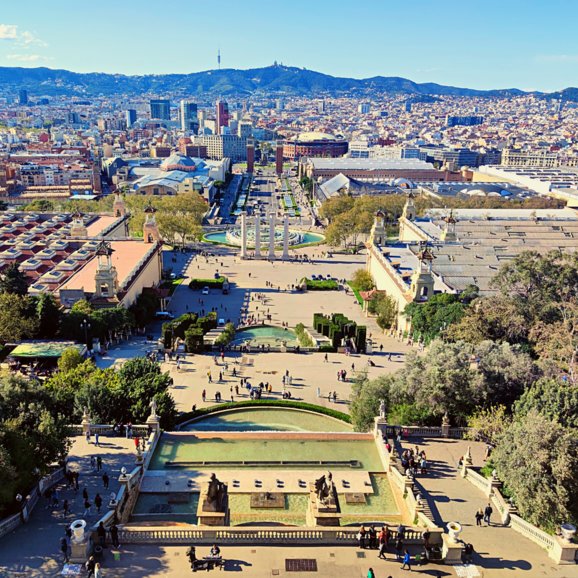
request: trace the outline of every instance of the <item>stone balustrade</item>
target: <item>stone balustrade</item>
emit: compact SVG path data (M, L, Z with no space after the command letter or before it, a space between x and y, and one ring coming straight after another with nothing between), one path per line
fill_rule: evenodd
M209 545L215 543L237 545L263 545L280 544L292 546L297 545L344 545L357 543L358 528L314 528L310 529L253 527L247 528L224 527L198 528L194 527L173 529L158 527L130 527L121 528L118 536L122 544L165 544L169 545L182 544ZM404 535L404 542L411 544L423 544L422 536L423 528L406 527ZM433 536L435 544L438 537L440 542L443 529L438 529L439 536ZM392 533L394 540L397 534L396 530L392 527ZM435 528L430 533L435 533Z
M555 537L546 533L530 523L524 520L516 514L512 514L510 517L510 526L523 535L547 550L554 548L556 541Z

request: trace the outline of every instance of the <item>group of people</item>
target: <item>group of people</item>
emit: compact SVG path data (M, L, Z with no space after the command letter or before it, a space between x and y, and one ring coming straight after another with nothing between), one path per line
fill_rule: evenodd
M413 477L419 472L422 476L427 474L428 464L426 458L426 454L424 450L419 450L418 446L415 446L415 449L405 449L401 455L401 465L406 475Z
M197 558L195 546L190 546L186 553L192 570L194 573L198 570L209 570L216 566L222 568L224 566L224 562L222 558L220 548L214 543L211 548L209 556L206 556L201 559Z
M388 546L393 542L394 546L395 559L399 562L403 562L401 568L411 570L411 556L408 549L404 547L405 527L400 524L396 530L395 536L387 525L384 525L378 533L374 525L371 525L367 530L363 524L359 530L357 536L359 548L364 549L379 549L378 558L385 560ZM424 541L427 548L429 536L424 536ZM371 573L374 570L370 569Z

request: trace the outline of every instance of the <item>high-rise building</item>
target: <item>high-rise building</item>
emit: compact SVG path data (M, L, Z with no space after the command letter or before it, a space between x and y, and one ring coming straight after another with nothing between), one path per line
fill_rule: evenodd
M285 106L285 103L283 99L282 98L278 98L277 100L276 98L276 103L275 107L277 111L283 111Z
M19 103L20 105L24 105L28 104L28 93L26 89L21 89L19 93Z
M358 113L363 114L368 114L370 111L370 103L364 102L365 103L360 103L358 106Z
M238 125L238 129L237 132L238 136L244 138L248 138L252 136L253 128L253 124L249 121L240 121Z
M150 101L150 107L151 119L161 120L165 120L170 121L170 101L166 99L154 99Z
M191 131L195 134L198 134L199 125L197 104L186 100L180 100L180 113L181 129L184 131Z
M229 111L228 104L226 101L219 99L216 103L216 134L222 134L221 127L229 126Z
M326 102L323 98L318 104L318 111L319 113L323 113L326 112L327 108Z
M125 111L126 122L127 128L131 128L137 120L137 111L134 109L129 109Z
M405 103L405 111L409 113L412 111L412 105L411 101L407 100Z

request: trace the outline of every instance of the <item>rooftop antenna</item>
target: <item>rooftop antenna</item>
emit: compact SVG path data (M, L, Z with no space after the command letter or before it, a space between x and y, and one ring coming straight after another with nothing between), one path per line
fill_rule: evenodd
M220 48L218 50L217 62L218 64L218 70L220 70L221 61Z

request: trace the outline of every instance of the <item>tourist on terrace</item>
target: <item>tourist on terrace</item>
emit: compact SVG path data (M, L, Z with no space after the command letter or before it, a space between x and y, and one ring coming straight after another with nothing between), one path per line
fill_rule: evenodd
M212 557L220 557L220 548L215 544L214 544L211 549L210 553Z

